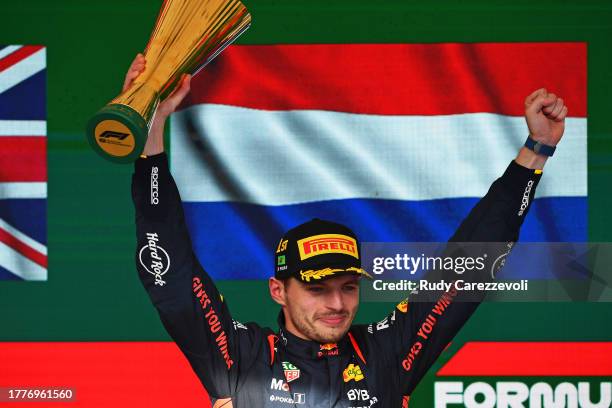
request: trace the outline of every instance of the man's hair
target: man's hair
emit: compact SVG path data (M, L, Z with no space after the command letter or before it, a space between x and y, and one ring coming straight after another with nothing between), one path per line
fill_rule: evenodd
M280 280L282 282L283 282L285 288L287 288L288 287L290 282L291 282L292 278L294 279L296 278L290 277L283 278L281 279L277 279Z

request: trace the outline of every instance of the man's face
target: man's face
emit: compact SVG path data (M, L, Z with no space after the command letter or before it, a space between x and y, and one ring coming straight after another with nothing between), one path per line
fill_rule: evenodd
M287 329L299 337L323 343L334 343L339 341L348 331L357 311L359 303L359 277L354 275L345 275L314 283L303 283L294 278L287 280L284 285L284 309Z

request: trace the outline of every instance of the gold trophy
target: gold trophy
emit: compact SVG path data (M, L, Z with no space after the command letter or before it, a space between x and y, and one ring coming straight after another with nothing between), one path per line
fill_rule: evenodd
M150 125L159 102L167 97L178 83L183 74L196 74L250 26L251 17L244 5L239 0L165 0L160 11L150 39L144 53L146 60L146 68L128 89L115 98L94 115L90 120L87 127L87 137L93 149L105 158L114 162L127 163L134 161L143 151Z

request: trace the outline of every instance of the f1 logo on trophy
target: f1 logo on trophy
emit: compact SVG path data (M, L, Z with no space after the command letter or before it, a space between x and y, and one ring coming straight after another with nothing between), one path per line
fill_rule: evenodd
M160 11L151 36L144 52L147 64L145 69L132 85L100 110L91 118L87 126L87 137L93 149L103 157L116 163L127 163L135 161L143 150L152 120L159 102L167 97L184 74L196 74L242 34L250 26L251 17L245 6L239 0L165 0Z

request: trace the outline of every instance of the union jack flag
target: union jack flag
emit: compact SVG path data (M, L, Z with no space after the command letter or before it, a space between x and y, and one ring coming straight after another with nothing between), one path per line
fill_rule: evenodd
M47 237L46 216L47 194L46 121L46 48L42 46L0 45L0 280L47 280Z

